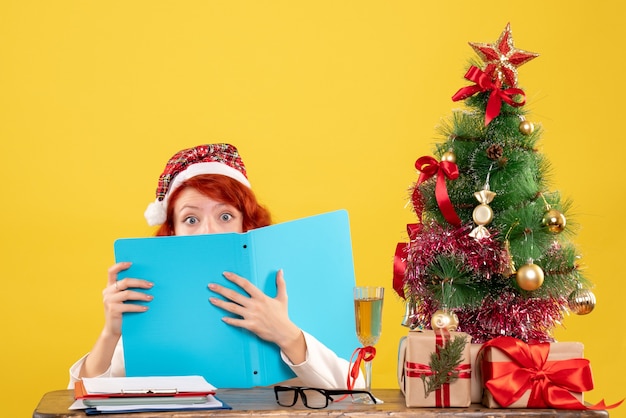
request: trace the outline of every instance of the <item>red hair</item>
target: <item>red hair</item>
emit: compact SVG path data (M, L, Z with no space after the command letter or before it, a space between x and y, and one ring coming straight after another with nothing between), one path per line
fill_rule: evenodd
M165 221L156 232L155 236L169 236L174 235L173 215L173 209L178 198L181 192L187 188L193 188L202 194L217 201L233 206L241 212L243 216L243 232L253 229L270 225L271 223L271 216L268 210L259 204L253 191L248 187L236 180L227 176L216 174L204 174L195 176L181 183L181 185L173 191L169 198Z

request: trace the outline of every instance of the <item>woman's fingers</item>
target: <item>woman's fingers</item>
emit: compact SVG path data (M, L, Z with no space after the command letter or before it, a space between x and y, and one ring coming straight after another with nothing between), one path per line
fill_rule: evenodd
M126 278L116 281L111 287L117 292L121 292L126 290L135 288L142 289L149 289L153 287L153 283L146 280L134 278Z
M246 312L246 308L236 303L226 301L222 299L215 297L210 297L209 300L212 304L226 311L239 316L243 317Z
M120 262L115 264L108 269L108 286L114 285L116 282L118 273L124 270L126 270L131 266L131 262Z
M225 272L223 274L225 278L235 284L245 292L246 294L240 292L214 283L209 284L209 289L230 301L242 306L246 306L251 299L263 295L263 294L259 289L246 279L233 273ZM231 309L226 309L230 311L234 313Z
M284 274L282 269L281 269L277 272L276 277L276 282L277 292L276 299L286 304L287 304L287 298L288 300L287 294L286 283L284 279Z
M247 329L256 334L261 338L278 344L290 338L300 330L289 320L287 304L287 292L282 270L278 270L276 277L277 293L275 298L267 296L247 280L231 273L223 273L226 278L239 286L249 294L247 296L241 293L216 284L209 284L209 289L225 298L210 297L210 302L214 305L239 317L234 318L227 316L222 319L231 325Z

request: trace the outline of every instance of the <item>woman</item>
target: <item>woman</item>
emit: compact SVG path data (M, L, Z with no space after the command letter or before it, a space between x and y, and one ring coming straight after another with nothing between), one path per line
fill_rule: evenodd
M239 232L270 225L271 217L268 211L258 203L249 183L244 165L235 147L228 144L209 144L180 151L169 160L159 180L155 202L151 203L146 211L145 216L151 226L160 225L156 235L160 236ZM226 279L237 285L243 292L238 292L216 284L208 284L209 289L223 298L211 297L210 303L238 317L224 316L223 321L230 325L247 329L263 339L276 344L280 348L283 361L291 368L304 386L324 388L346 388L349 362L339 357L315 338L299 329L289 318L286 287L282 271L276 274L277 296L273 298L267 296L246 279L231 272L224 273ZM139 301L149 302L152 296L134 289L149 289L153 284L147 280L136 278L117 279L118 273L131 267L129 262L119 262L109 269L107 286L103 291L105 314L105 325L91 351L70 368L70 389L81 377L112 376L124 376L123 349L121 342L121 328L123 312L145 312L150 307L126 302ZM364 387L363 379L359 377L355 387Z

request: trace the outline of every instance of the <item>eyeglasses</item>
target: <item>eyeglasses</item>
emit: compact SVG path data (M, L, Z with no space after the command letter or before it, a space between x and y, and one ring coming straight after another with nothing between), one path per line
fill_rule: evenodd
M363 390L338 390L291 386L274 386L274 390L277 403L281 406L290 407L296 404L299 395L305 407L313 409L322 409L327 407L330 402L339 401L344 398L334 399L333 396L338 395L344 395L344 397L348 395L362 394L370 397L374 404L377 400L370 392Z

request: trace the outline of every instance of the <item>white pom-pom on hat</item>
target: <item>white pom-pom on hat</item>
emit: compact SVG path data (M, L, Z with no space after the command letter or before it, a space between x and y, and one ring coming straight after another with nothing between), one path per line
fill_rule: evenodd
M163 201L156 200L150 203L144 212L144 216L150 226L155 226L163 224L166 220L166 211L165 206Z

